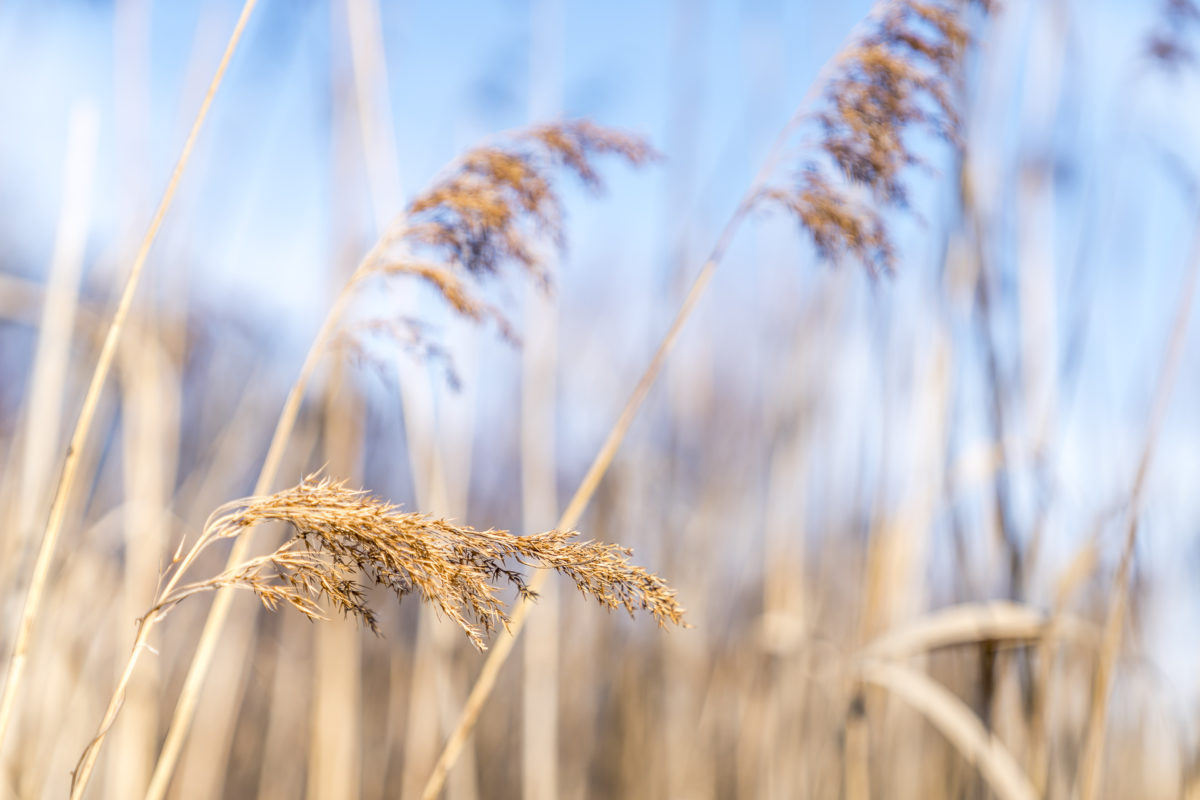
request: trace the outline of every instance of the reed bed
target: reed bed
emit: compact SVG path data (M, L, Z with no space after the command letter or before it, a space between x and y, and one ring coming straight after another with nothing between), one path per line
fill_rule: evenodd
M1187 631L1168 653L1194 664L1183 570L1149 559L1158 546L1184 564L1193 545L1161 537L1192 520L1165 501L1162 475L1187 464L1176 442L1187 439L1192 303L1200 274L1200 228L1190 203L1173 212L1191 227L1156 264L1156 310L1124 322L1146 368L1123 416L1088 390L1098 378L1089 303L1136 280L1089 270L1089 257L1123 231L1112 223L1137 170L1096 165L1077 229L1053 227L1069 190L1050 160L1072 84L1061 54L1076 16L1036 4L900 0L873 3L808 85L771 145L755 152L724 217L692 224L673 200L669 301L637 321L627 236L608 230L593 253L577 247L576 215L634 203L627 190L665 173L698 194L702 187L642 136L538 105L539 119L482 137L403 200L385 8L369 0L330 3L333 186L339 212L325 314L300 363L281 358L262 317L163 299L158 231L187 230L189 165L261 9L249 0L234 21L157 210L108 273L86 272L100 123L86 104L71 116L54 253L44 281L0 269L0 455L0 639L9 657L0 704L0 797L571 798L845 797L1158 798L1200 796L1196 709L1162 665L1162 628ZM1128 86L1179 79L1189 69L1196 5L1168 0L1138 35ZM531 93L553 79L560 6L537 3ZM1026 70L1015 152L994 118L1009 106L989 95L1015 70ZM1075 427L1108 411L1124 437ZM680 52L699 34L681 10ZM1064 464L1084 453L1084 481Z

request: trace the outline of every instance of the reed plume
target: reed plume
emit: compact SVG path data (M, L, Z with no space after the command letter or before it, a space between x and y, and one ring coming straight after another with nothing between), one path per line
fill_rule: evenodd
M604 187L595 163L599 156L614 155L634 166L642 166L659 156L642 138L583 120L527 127L500 137L497 141L471 150L455 161L446 174L413 200L385 237L389 247L357 274L355 281L376 277L415 277L435 290L457 316L479 323L492 321L507 340L516 341L515 329L503 311L479 297L480 281L498 274L509 264L548 287L553 281L539 254L539 242L547 241L561 249L566 245L562 227L563 205L557 179L559 171L569 173L595 192ZM426 354L446 358L445 351L424 342L419 323L405 319L399 328L391 321L369 323L368 329L394 333L396 339Z
M573 541L577 532L553 530L521 537L501 530L480 531L419 513L409 512L338 481L311 475L297 486L271 495L236 501L217 511L206 526L205 544L232 537L269 520L287 522L295 534L271 554L251 560L212 579L182 589L164 602L173 603L195 592L226 585L252 590L270 610L287 604L314 620L324 618L317 601L324 596L334 607L378 633L376 612L368 605L363 580L393 592L398 599L415 592L460 626L479 650L486 650L485 636L509 621L496 584L513 586L524 600L535 597L523 574L509 564L548 567L572 579L579 590L609 609L624 608L631 616L640 609L649 613L662 625L683 625L683 610L663 579L627 562L632 552L618 545Z
M959 120L954 99L970 37L964 18L966 1L924 2L908 0L886 4L874 29L843 50L834 63L834 71L823 92L824 106L796 122L815 126L819 132L818 156L803 163L786 184L768 184L753 199L757 204L779 206L791 214L811 238L821 259L837 262L848 256L865 265L872 274L894 270L895 247L883 214L886 209L907 207L907 191L903 178L905 168L922 163L905 141L913 128L920 128L956 143Z
M1159 21L1146 39L1145 50L1151 60L1170 70L1176 71L1195 64L1195 54L1188 38L1200 24L1200 9L1193 0L1163 0Z
M486 650L486 636L510 621L498 592L503 585L513 587L524 600L536 596L517 566L545 567L571 578L579 590L606 608L648 612L664 628L668 623L685 627L683 610L665 580L627 561L632 552L618 545L575 540L576 531L553 530L522 537L500 530L481 531L418 513L401 512L398 507L333 479L311 475L293 488L227 503L211 515L201 535L185 555L180 547L165 574L153 605L141 619L133 650L97 733L80 758L72 781L72 797L82 797L100 748L118 714L129 681L152 628L183 600L200 593L225 589L251 590L270 611L287 605L313 620L325 619L321 600L379 633L376 611L368 603L367 583L383 587L400 599L415 592L460 626L478 650ZM182 577L208 547L225 540L238 539L268 520L286 522L294 534L272 552L230 566L214 577L182 584Z

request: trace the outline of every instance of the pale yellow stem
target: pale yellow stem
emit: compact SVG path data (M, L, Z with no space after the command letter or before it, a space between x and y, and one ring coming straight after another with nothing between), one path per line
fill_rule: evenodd
M73 433L69 444L26 596L0 702L0 750L6 736L25 669L34 625L47 584L49 572L78 469L80 455L85 445L131 304L152 245L171 205L203 124L257 0L246 0L240 16L193 124L159 205L138 250L106 336Z

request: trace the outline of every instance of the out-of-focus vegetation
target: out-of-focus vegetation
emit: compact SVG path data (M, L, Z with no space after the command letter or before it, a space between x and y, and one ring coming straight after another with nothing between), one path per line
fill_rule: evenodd
M159 45L179 21L166 4L116 4L112 116L81 101L65 123L57 218L43 230L0 227L12 244L0 268L0 631L6 667L0 714L0 796L179 797L869 798L1200 797L1194 528L1200 518L1193 307L1200 257L1193 164L1195 6L894 0L863 7L795 93L742 86L695 54L740 35L746 77L795 72L763 42L802 49L790 24L829 22L828 9L679 2L667 30L669 123L661 142L561 114L590 101L566 79L572 8L553 0L506 10L528 24L527 125L499 130L407 188L417 158L403 149L420 108L398 107L397 19L457 63L473 55L423 6L344 0L304 7L308 28L263 29L281 13L264 0L202 18L178 103L199 148L185 147L156 215L135 175L136 143L158 132L139 115ZM327 137L321 322L283 314L308 274L287 265L288 227L212 228L205 194L237 200L244 150L226 168L220 143L275 142L240 93L262 53L317 26L328 47L320 132ZM714 149L704 97L735 103L749 121ZM222 236L249 242L260 278L232 280L220 266ZM107 10L62 5L87 41L109 36ZM48 17L21 4L0 16L8 40ZM8 73L3 102L19 108L21 76ZM633 102L619 123L638 128Z

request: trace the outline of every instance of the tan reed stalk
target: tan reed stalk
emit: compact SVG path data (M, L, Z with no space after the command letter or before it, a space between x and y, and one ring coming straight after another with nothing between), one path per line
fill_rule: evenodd
M362 150L367 163L367 175L375 221L379 230L383 230L389 220L401 210L403 194L399 171L388 86L385 44L383 40L379 6L376 0L344 0L355 88L355 102L359 118Z
M345 618L316 627L309 693L312 700L309 728L306 797L316 800L333 800L344 797L362 797L362 654L357 626ZM366 403L354 387L343 361L332 361L323 404L322 446L327 470L357 482L361 480L364 430L361 420ZM360 89L355 102L349 92L340 89L346 82L343 48L331 48L330 78L333 89L331 135L335 210L351 205L342 201L351 195L350 166L359 142L369 145L367 112L358 63L352 69ZM352 215L344 211L333 215L331 237L335 244L330 292L334 294L345 281L345 253L353 253L358 236ZM349 40L347 49L358 53L354 33L341 37L343 20L353 24L354 15L348 2L345 9L330 3L331 29L336 39Z
M1169 407L1185 344L1197 287L1200 282L1200 218L1194 232L1185 281L1181 291L1154 393L1141 453L1130 494L1127 527L1104 628L1103 637L1092 688L1090 709L1091 713L1085 737L1078 778L1078 797L1082 800L1094 800L1099 787L1109 699L1113 673L1120 648L1126 603L1137 535L1141 497L1160 429Z
M477 341L456 341L455 356L466 379L459 392L438 394L437 385L426 377L417 383L409 379L413 394L426 394L429 407L424 410L432 419L427 432L410 431L414 471L422 454L430 465L421 486L431 512L451 518L465 518L469 511L471 466L473 461L477 422L477 381L471 378L477 373ZM418 619L407 715L401 792L407 797L416 793L435 759L441 734L451 727L465 691L461 664L453 652L458 640L452 628L425 614ZM465 768L447 784L447 800L476 800L480 793L476 778L473 742L468 744L463 754ZM405 420L415 426L421 426L419 406ZM436 720L436 736L429 736L431 718Z
M764 197L790 204L780 192L768 192L768 183L784 154L790 137L805 119L806 110L841 64L840 60L847 46L860 38L868 25L897 6L896 0L885 0L874 7L868 16L852 29L836 56L822 67L792 118L780 133L746 194L724 227L708 259L700 269L672 323L561 518L558 527L568 529L575 526L611 463L643 400L656 379L682 328L706 288L742 222ZM522 604L515 611L507 632L496 641L478 676L453 732L447 741L422 793L423 800L433 800L441 790L447 775L471 731L524 624L530 610L529 604ZM838 249L838 234L828 235L830 226L857 228L863 223L843 219L825 192L819 192L817 197L808 196L791 206L814 237L820 250L830 254ZM886 251L886 244L874 233L868 233L863 227L852 249L866 260L872 260L874 251ZM530 581L535 591L543 585L547 577L539 572ZM824 221L805 215L815 211ZM802 203L810 203L817 207L801 208Z
M307 664L311 663L310 653L311 627L302 615L284 614L279 621L276 668L270 688L269 714L263 728L263 758L254 797L260 800L292 800L303 796L306 777L296 766L295 732L303 729L309 720L311 699L308 694Z
M331 619L315 629L314 655L309 693L312 698L306 797L316 800L336 800L340 798L361 796L362 772L362 656L358 627L350 619ZM361 472L363 430L361 420L364 401L344 379L345 365L335 363L325 403L324 443L326 463L340 475L358 476Z
M204 121L257 0L245 0L241 13L158 207L136 255L90 382L68 449L26 596L0 702L0 748L2 748L25 669L33 627L40 608L67 505L73 489L81 452L86 442L100 397L115 355L116 347L151 247L170 207Z
M79 283L83 265L99 127L98 111L93 104L81 101L73 105L68 123L67 149L64 157L63 198L44 298L26 412L27 417L23 439L19 495L17 499L15 551L10 563L20 563L19 553L34 534L35 519L47 497L53 464L49 456L59 450L63 398L67 396L66 382L71 340L79 297Z
M11 282L0 288L0 295L11 299L26 312L40 309L40 316L30 320L38 332L28 395L23 405L24 422L21 437L14 443L7 465L0 464L6 479L0 482L0 508L12 509L0 515L0 522L12 535L0 536L0 586L19 586L19 576L36 535L37 517L49 499L55 465L52 455L58 453L63 435L61 419L64 399L70 395L68 379L73 331L77 323L95 324L95 320L80 306L79 285L83 264L99 130L98 110L89 101L78 101L72 106L67 125L67 145L63 160L62 199L46 286L29 293ZM0 648L10 645L8 622L0 626ZM0 744L0 764L4 763L3 748Z
M127 502L124 529L126 557L119 605L123 621L136 619L152 602L164 543L169 540L169 518L178 457L180 393L179 375L160 343L162 326L152 312L138 316L146 325L125 343L121 360L123 408L123 459ZM145 790L156 755L160 676L156 669L145 669L130 689L115 747L120 758L108 770L109 797L139 797ZM124 653L118 650L113 656L123 659Z
M225 796L228 775L235 756L234 750L238 719L248 703L247 693L257 666L253 660L258 632L255 611L258 607L245 596L235 600L235 609L230 622L222 633L220 648L227 653L246 654L239 657L218 659L208 678L209 695L198 709L193 726L193 735L187 741L180 759L174 800L208 800Z
M558 515L556 444L558 305L556 299L529 283L524 300L526 337L521 356L520 419L520 477L523 529L538 530L551 526ZM557 800L562 796L559 773L559 707L560 677L559 632L560 603L556 583L548 583L538 601L542 612L531 622L525 641L521 693L521 791L523 800ZM562 0L539 0L530 4L528 19L530 43L529 117L531 121L559 118L562 112L565 11Z
M946 736L965 759L978 769L1001 800L1035 800L1036 796L1031 784L1007 749L954 694L920 672L900 664L868 661L863 666L863 676L866 681L881 686L917 710Z
M521 432L521 473L523 524L526 530L538 530L550 526L557 514L555 440L556 399L557 309L553 300L532 285L527 288L525 300L528 336L522 353ZM558 785L559 601L555 584L548 584L538 601L542 611L529 627L525 642L522 696L522 796L527 800L554 800L560 796Z

